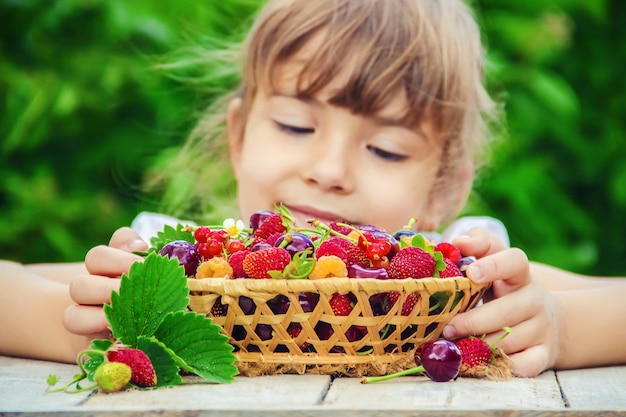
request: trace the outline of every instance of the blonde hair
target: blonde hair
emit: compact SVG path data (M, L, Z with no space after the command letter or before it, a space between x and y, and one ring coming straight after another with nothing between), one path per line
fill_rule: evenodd
M470 9L460 0L270 0L260 12L241 49L240 61L241 79L236 95L243 99L243 121L260 85L272 87L274 71L291 58L314 36L323 36L319 47L304 66L299 79L300 95L313 95L329 84L340 72L349 74L344 85L329 101L333 104L347 108L356 114L367 116L376 114L399 93L404 93L409 104L404 115L405 122L418 125L427 113L433 120L440 136L443 156L436 182L431 193L433 220L425 219L423 226L435 228L456 216L467 198L467 193L459 188L464 176L473 176L474 172L463 168L465 160L471 160L476 168L481 164L489 138L487 119L496 109L483 85L483 50L478 27ZM207 111L174 163L182 163L200 176L195 181L210 181L217 160L206 160L216 152L224 155L226 142L223 137L224 109L230 95L219 101L219 113L214 106ZM188 201L207 199L209 195L189 195ZM187 213L176 209L174 214Z

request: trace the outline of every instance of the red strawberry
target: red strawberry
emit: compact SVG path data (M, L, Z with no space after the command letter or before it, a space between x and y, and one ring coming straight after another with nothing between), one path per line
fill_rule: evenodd
M214 303L212 308L211 311L211 315L214 317L218 317L225 316L227 311L228 305L222 304L221 301L221 297L219 297Z
M107 352L107 357L110 362L117 362L126 364L131 368L132 374L130 382L141 387L151 387L156 385L157 381L157 377L153 366L147 355L142 350L131 348L122 348L117 350L111 350Z
M436 262L433 256L427 252L417 247L409 246L400 250L391 260L388 268L389 278L394 279L401 279L412 278L419 279L433 276L436 268Z
M243 268L243 261L246 256L251 252L247 250L242 250L234 253L228 258L228 262L233 270L233 278L242 278L247 276Z
M462 356L462 365L468 368L473 368L473 367L488 363L493 359L494 353L491 347L484 339L471 336L460 340L455 343L461 352Z
M346 252L347 256L346 264L348 267L355 264L359 265L363 267L367 267L371 266L370 260L367 256L366 252L358 247L358 245L346 239L339 237L334 237L329 240L338 243Z
M286 231L286 227L283 224L281 214L275 213L266 218L253 233L253 237L258 238L265 240L272 235L278 233L282 234Z
M335 315L338 316L348 316L351 312L353 308L351 301L347 294L334 293L331 298L329 302L332 308Z
M336 222L331 222L330 221L329 226L331 229L340 233L347 236L351 233L352 229L346 226L341 225Z
M442 253L444 257L451 260L454 264L458 263L462 256L460 250L454 245L450 243L446 242L441 242L435 246L434 250Z
M410 293L407 297L402 307L401 316L408 316L411 312L419 299L419 295L415 293ZM391 291L387 293L386 301L387 311L394 306L400 297L400 292L396 291Z
M249 253L243 260L243 269L248 277L257 279L272 278L268 271L283 271L287 265L292 261L289 253L286 249L277 247L269 247L269 248L256 251Z
M348 259L348 255L345 249L334 239L330 239L332 240L325 241L321 243L315 252L315 257L318 259L323 256L333 255L339 257L347 266Z
M447 267L443 270L439 271L439 274L440 278L458 277L462 276L462 274L460 270L454 262L448 258L444 258L443 260Z

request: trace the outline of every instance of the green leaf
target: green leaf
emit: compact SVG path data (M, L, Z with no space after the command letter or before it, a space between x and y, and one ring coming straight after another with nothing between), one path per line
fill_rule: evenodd
M180 370L173 357L165 345L153 337L148 338L143 336L138 338L138 348L144 352L149 358L155 370L157 381L156 387L181 385L182 379L179 373Z
M176 355L175 359L180 367L213 382L222 383L232 382L238 371L234 363L236 358L232 353L233 348L228 342L228 337L221 333L221 327L213 323L207 317L191 312L177 312L165 316L161 324L155 333L155 337L172 351Z
M167 243L178 240L182 240L186 241L190 243L195 243L193 233L188 230L184 230L187 226L181 225L183 224L178 224L176 228L165 224L163 231L159 231L156 237L151 238L151 247L148 252L159 252Z
M122 275L119 292L111 292L111 305L104 305L104 311L114 336L129 346L136 346L138 338L142 336L152 336L166 314L178 311L185 310L188 303L188 291L186 277L183 269L176 258L170 259L152 253L145 258L144 262L137 262L132 265L128 275Z

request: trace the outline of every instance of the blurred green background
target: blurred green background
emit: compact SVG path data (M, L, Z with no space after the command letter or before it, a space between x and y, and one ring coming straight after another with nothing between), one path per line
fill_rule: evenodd
M156 210L158 201L141 193L142 175L157 161L163 150L180 145L193 124L195 112L211 99L211 94L191 88L154 69L155 59L183 46L193 36L212 36L227 39L240 35L261 2L256 0L185 1L121 0L0 0L0 258L26 262L81 261L90 247L107 242L113 230L128 224L140 210ZM508 135L495 147L492 162L477 182L466 213L492 215L507 224L513 245L523 248L532 259L582 273L605 275L626 275L623 244L626 204L626 84L622 78L626 64L626 3L619 0L528 0L521 2L486 0L473 2L489 51L488 81L495 96L505 99Z

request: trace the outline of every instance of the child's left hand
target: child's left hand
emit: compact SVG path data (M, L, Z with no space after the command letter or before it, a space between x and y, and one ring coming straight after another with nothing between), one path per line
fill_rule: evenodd
M489 292L491 299L486 299L484 304L454 317L444 330L443 336L449 339L455 339L472 335L486 335L488 341L494 340L502 334L504 327L511 327L513 332L497 344L514 362L514 374L518 376L533 377L554 366L559 353L559 337L562 312L557 298L545 290L530 274L530 265L526 254L518 248L510 248L486 230L477 228L470 231L468 235L455 238L453 242L465 256L475 256L478 260L471 264L467 271L467 276L475 282L480 283L492 282L492 288Z

